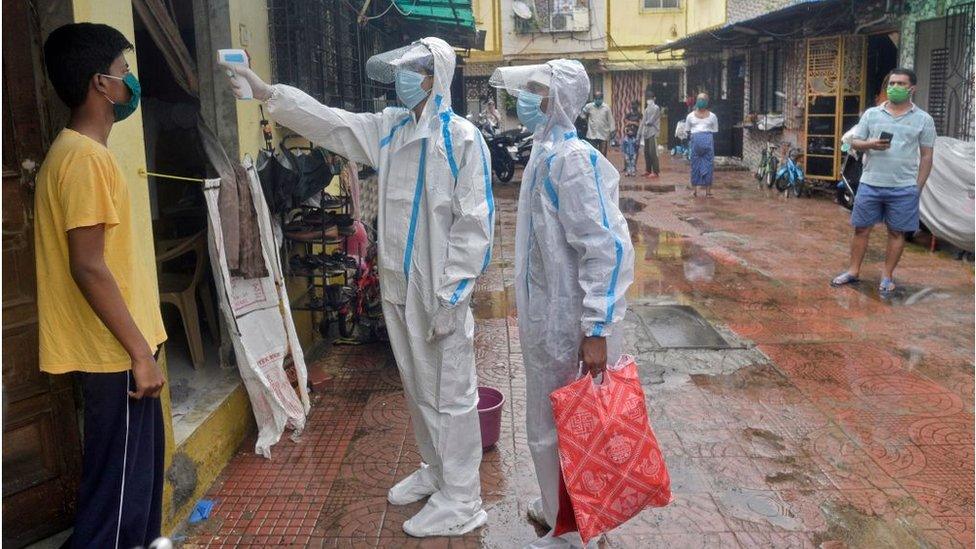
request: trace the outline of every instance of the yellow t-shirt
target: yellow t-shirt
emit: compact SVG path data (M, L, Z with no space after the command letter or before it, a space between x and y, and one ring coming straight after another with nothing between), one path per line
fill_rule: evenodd
M70 229L105 224L104 258L118 285L132 317L153 350L167 339L162 322L152 242L136 242L134 221L128 186L110 150L95 140L66 128L59 135L51 147L38 173L35 200L35 248L37 272L39 331L39 358L41 371L55 374L76 371L100 373L121 372L131 368L130 358L119 342L96 315L75 283L70 271L67 233Z

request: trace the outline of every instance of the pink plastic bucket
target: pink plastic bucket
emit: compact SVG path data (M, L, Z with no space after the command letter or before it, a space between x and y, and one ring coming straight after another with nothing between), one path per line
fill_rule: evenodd
M487 450L496 444L499 439L503 406L505 401L504 395L496 389L484 386L478 386L478 393L479 399L477 404L479 416L483 451Z

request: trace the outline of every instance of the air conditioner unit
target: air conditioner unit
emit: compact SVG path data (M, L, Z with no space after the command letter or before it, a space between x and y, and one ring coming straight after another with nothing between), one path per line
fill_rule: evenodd
M550 21L550 26L548 32L556 33L559 32L581 32L590 30L589 10L585 8L576 8L576 9L560 12L552 13Z

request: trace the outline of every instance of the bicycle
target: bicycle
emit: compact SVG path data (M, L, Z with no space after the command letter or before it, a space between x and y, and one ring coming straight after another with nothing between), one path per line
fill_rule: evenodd
M773 145L768 143L763 148L759 166L754 175L760 187L765 183L768 188L774 186L775 175L780 165L775 153L777 148Z
M775 185L777 190L785 193L787 199L791 192L797 197L804 195L810 196L811 192L807 186L804 174L802 170L796 161L802 154L800 150L787 144L787 153L784 154L783 165L776 171L775 180Z

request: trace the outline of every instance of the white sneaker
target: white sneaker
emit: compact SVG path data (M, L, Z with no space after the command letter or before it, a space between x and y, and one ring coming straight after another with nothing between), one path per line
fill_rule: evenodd
M435 493L438 488L433 474L430 470L427 464L421 464L421 467L392 487L388 492L388 502L394 505L406 505L420 500Z
M545 514L542 498L540 497L531 501L528 507L527 514L529 519L547 528L551 527L548 523Z
M457 502L449 500L438 492L433 494L421 511L403 523L403 531L412 537L461 536L487 523L487 514L482 507L480 500L470 503Z

